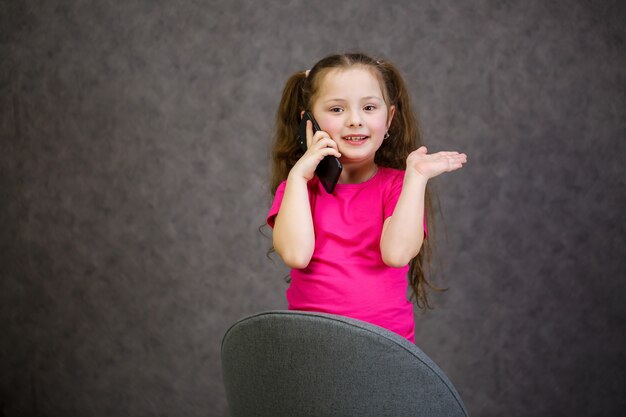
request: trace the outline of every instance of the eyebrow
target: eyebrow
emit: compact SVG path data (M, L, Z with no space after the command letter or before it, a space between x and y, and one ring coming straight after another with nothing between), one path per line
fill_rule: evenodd
M363 97L359 99L362 100L370 100L374 99L380 101L384 101L381 97L377 96L366 96L368 97ZM347 100L340 98L332 98L334 99L329 99L324 102L328 102L337 101L342 102L347 101Z

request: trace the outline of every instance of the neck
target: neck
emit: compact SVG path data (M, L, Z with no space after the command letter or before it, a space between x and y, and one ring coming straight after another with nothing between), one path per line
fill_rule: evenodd
M378 169L377 165L372 161L367 161L369 162L354 164L348 163L344 163L342 172L338 183L345 184L356 184L361 183L367 181L373 177L376 173Z

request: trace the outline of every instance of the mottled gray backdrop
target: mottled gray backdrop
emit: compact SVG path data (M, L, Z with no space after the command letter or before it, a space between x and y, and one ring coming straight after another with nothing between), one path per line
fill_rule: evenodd
M258 311L284 308L285 267L265 257L271 241L258 232L268 207L269 146L275 110L284 81L292 72L310 67L319 58L336 51L362 50L395 62L406 77L430 150L459 149L470 155L465 170L436 179L444 220L438 223L440 253L437 282L451 289L434 297L435 309L417 317L417 344L440 365L456 385L473 416L618 416L626 405L625 181L626 167L626 7L619 1L209 1L0 1L0 416L225 416L227 412L220 367L220 341L228 326L239 318Z

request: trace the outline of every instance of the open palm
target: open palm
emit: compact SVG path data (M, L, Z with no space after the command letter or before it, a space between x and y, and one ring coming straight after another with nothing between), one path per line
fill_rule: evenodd
M412 170L417 174L424 176L426 178L433 178L445 172L450 172L461 168L467 162L467 158L466 154L453 151L445 151L429 154L426 147L422 146L410 154L407 159L407 170Z

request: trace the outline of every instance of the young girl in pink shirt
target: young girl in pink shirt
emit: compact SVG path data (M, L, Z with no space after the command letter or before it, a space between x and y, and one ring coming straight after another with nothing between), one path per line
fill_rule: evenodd
M273 247L291 269L291 282L286 294L290 309L331 313L359 319L391 330L414 342L414 318L412 304L407 298L407 278L419 306L428 307L426 286L430 286L422 269L427 234L426 218L431 216L427 184L428 180L442 173L460 169L467 160L466 155L458 152L441 152L430 154L422 144L417 123L410 104L408 91L397 69L389 62L374 59L362 54L345 54L325 57L309 70L292 75L286 84L278 111L273 154L273 177L271 187L274 199L266 221L273 229ZM328 155L338 158L343 168L332 195L325 190L315 173L318 164ZM321 130L314 133L311 122L307 122L306 153L297 144L298 130L304 111L311 111Z

